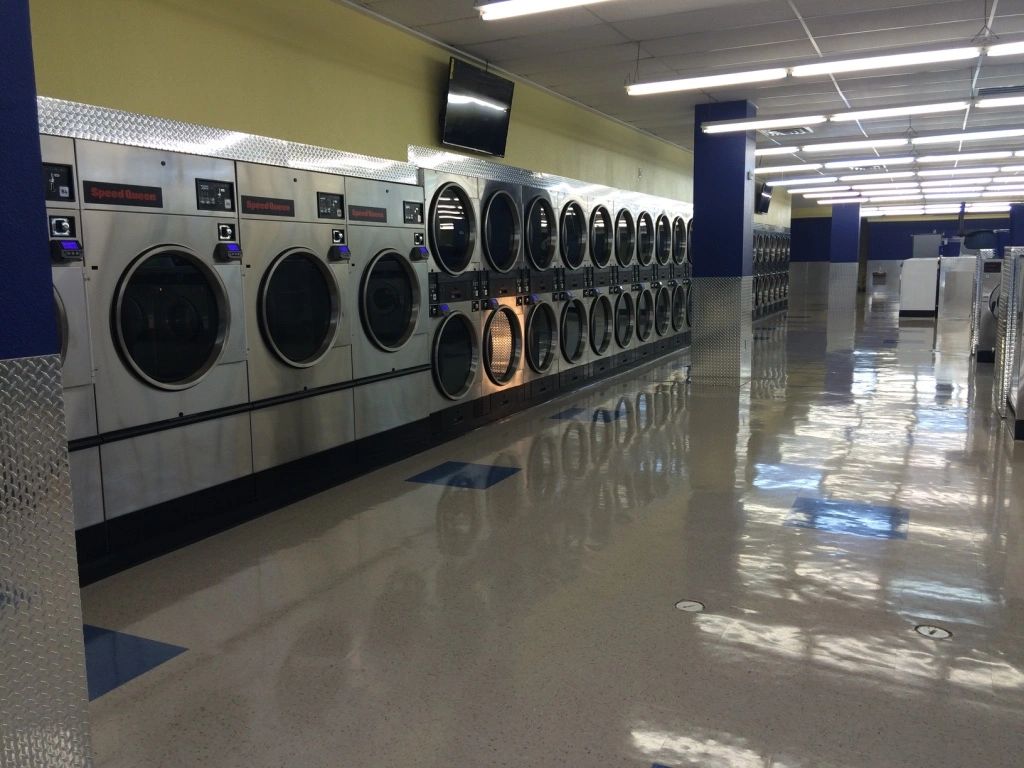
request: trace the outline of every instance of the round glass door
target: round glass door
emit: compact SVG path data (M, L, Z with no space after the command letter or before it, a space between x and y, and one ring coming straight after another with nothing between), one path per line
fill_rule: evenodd
M632 214L627 209L621 209L616 218L615 241L615 253L617 262L621 266L627 266L633 261L636 247L636 229Z
M323 358L333 344L340 318L340 301L337 283L329 267L320 259L308 251L294 250L284 252L274 260L264 275L260 286L258 302L258 316L260 329L267 344L279 359L293 367L310 367Z
M551 305L545 302L535 305L529 314L526 325L526 337L527 361L533 371L540 373L547 372L553 364L557 346L556 323L556 317Z
M127 365L141 380L160 389L177 390L194 385L215 365L222 351L229 325L228 303L224 287L214 269L185 249L167 248L142 255L133 262L120 279L113 303L113 328L118 349Z
M62 298L54 285L53 290L55 321L58 338L58 344L61 366L63 366L67 356L69 336L69 328L66 310Z
M654 255L654 227L652 218L650 214L646 212L642 212L637 219L637 258L641 266L646 266L652 263Z
M566 266L572 269L579 268L583 261L586 252L587 232L587 222L582 208L577 202L571 202L566 204L562 211L560 226L561 233L560 238L561 255Z
M599 355L604 354L610 345L612 336L612 324L613 312L611 302L607 296L601 295L594 299L591 305L590 320L590 342L592 350Z
M687 258L686 241L686 229L684 220L680 217L676 217L673 221L672 228L672 260L677 264L684 264Z
M642 342L646 342L650 337L652 333L654 322L654 297L649 289L644 289L639 295L636 301L636 330L638 339Z
M503 385L512 380L519 368L522 350L522 334L518 318L511 308L503 306L491 313L485 325L483 335L484 363L488 376L495 384Z
M454 274L459 274L469 266L472 259L476 240L476 226L474 209L469 196L461 186L450 182L441 186L435 194L431 204L429 233L431 250L438 266L445 271Z
M403 347L415 331L421 296L414 269L405 257L392 250L385 250L374 257L364 271L361 283L360 298L360 312L364 330L374 345L385 351L394 352Z
M510 194L503 189L492 194L485 206L483 223L484 237L483 243L485 255L492 268L500 272L509 272L518 262L522 239L520 214L518 206Z
M528 258L534 267L541 270L548 269L551 265L554 257L556 246L556 225L554 212L548 200L537 196L529 205L526 218L526 250Z
M614 321L616 344L624 349L632 341L635 322L635 307L633 298L631 293L625 292L618 296L615 305L615 317Z
M611 258L613 246L612 219L608 209L599 205L592 211L590 223L590 244L592 259L597 267L606 267Z
M688 287L684 285L678 285L673 289L672 296L672 327L677 332L682 331L685 326L686 320L686 310Z
M667 287L662 287L657 290L655 302L655 330L659 336L663 336L667 333L671 323L671 306L672 300L671 295Z
M664 265L668 264L672 257L672 240L671 225L667 216L662 215L657 218L656 229L656 252L658 263Z
M435 332L432 350L432 370L435 384L439 392L445 397L451 400L461 399L471 388L476 378L479 362L479 351L474 326L469 317L463 312L455 312L445 317Z
M583 356L587 339L587 329L586 308L580 300L576 299L566 302L562 310L560 321L560 337L563 356L570 363L578 362Z

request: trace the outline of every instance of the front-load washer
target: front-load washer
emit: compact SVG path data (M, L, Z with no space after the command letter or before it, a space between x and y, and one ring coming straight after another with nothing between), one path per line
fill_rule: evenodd
M254 470L261 471L351 442L354 438L354 418L350 382L352 378L350 280L350 255L346 236L345 177L246 163L237 163L240 241L244 251L247 338Z
M668 266L672 261L672 231L671 220L667 214L663 213L657 216L655 223L655 255L656 261L659 266Z
M428 276L431 377L432 381L430 413L439 415L438 428L444 432L466 427L473 417L472 404L481 397L482 385L480 332L479 322L481 299L479 270L452 275L437 271Z
M347 177L348 233L352 267L349 303L358 314L358 322L353 321L352 346L355 422L355 437L359 439L428 418L431 403L430 340L428 317L428 250L425 244L423 187Z
M421 170L421 176L427 209L426 214L427 235L430 252L429 271L441 271L454 275L477 270L482 267L480 220L480 180L475 177L451 174L430 170Z
M653 215L644 209L636 216L636 261L639 266L646 267L654 263L655 259L655 225Z
M517 185L491 180L480 180L480 220L482 267L490 271L508 275L521 273L523 269L523 241L522 188Z
M87 141L76 141L83 238L89 245L88 309L92 321L98 427L102 436L101 455L104 502L108 519L245 476L252 472L243 282L235 194L235 167L232 161Z
M81 214L78 195L74 143L73 139L43 135L40 139L42 155L55 311L58 337L69 456L72 497L76 531L101 523L104 519L99 446L94 439L98 433L89 320L86 294L84 250L81 234Z
M614 249L616 262L620 268L631 268L635 261L636 251L636 221L631 209L622 206L616 214L615 223Z

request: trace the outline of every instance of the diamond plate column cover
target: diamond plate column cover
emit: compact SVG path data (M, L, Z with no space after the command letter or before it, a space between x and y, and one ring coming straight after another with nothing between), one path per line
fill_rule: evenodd
M705 383L735 384L749 380L751 375L752 327L752 276L738 277L701 277L692 279L694 316L691 358L691 378Z
M848 350L854 348L856 324L858 266L856 262L841 262L829 264L828 301L826 323L826 351Z
M91 766L81 613L58 355L0 360L0 475L3 489L0 498L0 765L4 768L72 767Z

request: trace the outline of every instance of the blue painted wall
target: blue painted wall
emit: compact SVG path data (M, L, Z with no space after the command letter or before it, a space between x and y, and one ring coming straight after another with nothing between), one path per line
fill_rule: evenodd
M829 254L832 222L831 217L794 219L791 223L791 261L800 262L829 261Z
M0 360L55 353L58 348L49 257L37 117L35 79L32 54L28 0L4 0L0 5L0 180L0 239L3 246L0 282Z
M755 136L753 131L710 135L702 133L701 127L704 122L748 118L756 116L756 108L746 101L696 105L695 112L694 178L694 217L695 223L692 250L693 273L695 277L718 277L752 275L753 219L753 201L754 183L748 179L748 172L753 171Z

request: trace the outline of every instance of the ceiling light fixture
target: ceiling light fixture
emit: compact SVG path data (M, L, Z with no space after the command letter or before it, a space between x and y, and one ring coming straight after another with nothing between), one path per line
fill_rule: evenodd
M823 192L812 193L804 192L802 196L806 198L818 199L827 198L852 197L860 197L860 193L853 191L831 191L833 192L821 193Z
M982 109L989 108L998 108L1020 106L1024 105L1024 96L1012 96L1010 97L995 97L982 99L976 102L975 106Z
M1011 189L998 191L987 191L983 193L983 197L1024 197L1024 188L1015 188Z
M958 48L850 59L796 66L791 69L793 76L802 77L891 68L903 66L966 60L976 58L980 55L981 51L979 47Z
M924 177L955 176L985 174L994 174L1000 170L996 167L978 167L976 168L967 168L935 169L918 171L918 177Z
M490 2L476 6L483 21L497 20L558 10L600 3L609 0L500 0L496 2Z
M794 154L800 151L800 147L795 146L793 147L772 147L760 148L755 150L755 156L761 157L764 156L773 156Z
M1016 165L1004 166L999 169L1001 173L1011 173L1024 172L1024 164L1020 165Z
M970 103L966 101L957 101L932 104L909 105L899 107L885 108L837 113L830 116L831 122L840 122L877 119L892 117L942 113L966 110Z
M921 188L951 186L967 186L982 185L990 183L992 179L988 177L981 177L977 178L959 178L943 180L930 180L921 182Z
M930 193L925 195L925 199L950 200L961 200L971 198L976 198L981 197L983 193L980 191L975 192L961 191L956 192L947 193Z
M916 194L897 195L871 196L865 199L873 203L880 202L895 202L902 201L919 200L923 198L923 194L918 193Z
M702 127L703 132L707 134L718 134L723 133L774 128L800 127L819 124L827 122L827 118L823 115L812 115L810 116L746 120L716 121L704 123Z
M987 50L987 55L996 57L1013 55L1024 54L1024 42L1015 42L990 46Z
M773 68L761 70L669 80L628 85L626 89L628 95L635 96L708 89L725 86L766 82L785 79L788 71L784 68Z
M852 189L850 186L829 185L820 187L806 188L799 190L806 196L810 194L826 194L830 195L835 193L846 192Z
M755 168L755 174L764 174L781 173L818 170L824 167L819 163L810 163L808 164L801 164L778 166L767 166Z
M992 178L992 183L999 184L1015 184L1024 183L1024 176L1010 174L1006 176L998 176Z
M909 157L872 157L853 160L825 162L824 167L828 169L870 167L878 166L901 165L914 163L916 158L908 156Z
M915 176L914 171L900 171L900 172L856 174L844 176L840 177L840 181L845 182L861 181L880 180L893 180L903 178L911 178Z
M913 145L923 145L977 141L1020 137L1024 137L1024 129L1004 129L1000 130L982 131L928 136L921 136L910 139Z
M1013 156L1013 153L1009 151L993 151L989 152L982 152L923 156L918 158L918 163L934 163L949 162L953 163L974 160L978 160L1001 159Z
M859 204L862 202L862 198L853 199L839 198L833 199L826 198L814 201L819 205L830 205L853 204Z
M917 189L919 186L917 182L893 182L891 183L879 183L854 185L851 189L864 191L879 190Z
M825 184L837 181L837 177L828 177L821 176L815 177L798 178L785 180L773 180L770 186L796 186L812 184Z
M838 152L850 149L863 149L905 146L909 144L909 139L870 139L864 140L812 144L803 146L802 151L810 153Z

